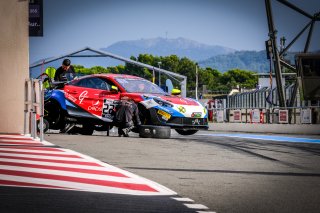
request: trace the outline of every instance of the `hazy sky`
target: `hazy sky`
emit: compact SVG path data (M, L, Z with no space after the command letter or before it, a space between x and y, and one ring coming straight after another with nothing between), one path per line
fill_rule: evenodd
M88 0L84 1L74 0L44 0L44 18L44 37L30 37L30 62L52 56L57 56L77 50L87 46L94 48L106 47L118 41L154 38L159 37L175 38L182 37L206 44L213 45L220 45L240 50L264 50L264 41L268 39L268 31L264 0ZM273 0L271 0L276 27L278 31L278 37L284 36L290 41L304 26L310 20ZM320 10L320 0L288 0L312 15ZM314 49L320 49L320 22L316 22L314 30L314 37L310 47ZM302 41L293 47L294 50L302 50Z

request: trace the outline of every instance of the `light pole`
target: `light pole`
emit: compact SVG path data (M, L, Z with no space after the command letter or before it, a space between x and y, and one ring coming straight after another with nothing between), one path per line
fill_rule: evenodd
M161 73L159 70L159 87L161 87ZM161 61L158 62L159 69L161 69Z
M196 83L195 92L196 100L198 100L198 65L196 62Z

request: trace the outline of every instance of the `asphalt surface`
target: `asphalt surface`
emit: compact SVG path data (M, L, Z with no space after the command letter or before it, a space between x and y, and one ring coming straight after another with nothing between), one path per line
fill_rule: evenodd
M217 133L210 131L202 131L192 136L181 136L173 132L171 139L152 139L140 138L132 133L129 138L118 137L113 132L108 138L105 133L93 136L50 134L45 135L46 140L59 146L73 150L91 156L104 162L157 182L178 193L178 197L193 199L195 203L207 206L213 212L319 212L320 208L320 140L319 136L279 135L261 135L226 133ZM186 212L192 211L183 204L175 201L170 197L163 196L145 197L139 202L137 196L133 196L87 192L5 187L1 187L0 193L2 206L17 212L27 206L32 208L35 204L38 210L46 207L52 212L68 212L75 208L81 212L91 209L95 212ZM147 207L142 206L147 203Z
M62 213L67 212L78 212L89 213L87 212L121 213L125 212L132 213L140 212L147 213L168 213L166 212L175 213L191 213L195 211L185 206L182 202L178 202L167 196L140 196L124 195L100 193L87 192L71 191L51 189L45 189L13 187L0 187L0 197L1 203L0 208L0 212L4 213L13 212L21 213L22 212L39 212L43 213L56 212Z

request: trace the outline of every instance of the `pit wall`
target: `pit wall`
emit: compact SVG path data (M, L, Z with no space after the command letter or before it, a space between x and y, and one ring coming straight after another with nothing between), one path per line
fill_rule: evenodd
M0 133L23 133L24 105L24 80L28 77L29 61L29 46L28 23L28 0L1 0L0 4L0 70L1 77L0 78L0 101L1 99L0 116L1 120L0 125Z

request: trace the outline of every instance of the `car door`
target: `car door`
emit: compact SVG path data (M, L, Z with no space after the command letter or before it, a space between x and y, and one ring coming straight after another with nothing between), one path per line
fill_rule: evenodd
M74 116L81 117L95 117L106 121L111 122L113 117L113 110L115 107L117 102L120 98L120 94L116 92L111 91L111 83L105 79L96 77L87 77L89 78L80 79L73 82L65 86L65 96L68 101L75 106L67 107L68 113Z

